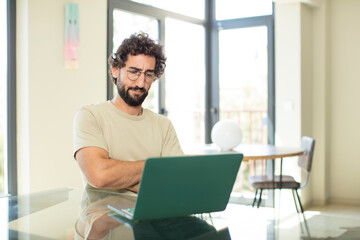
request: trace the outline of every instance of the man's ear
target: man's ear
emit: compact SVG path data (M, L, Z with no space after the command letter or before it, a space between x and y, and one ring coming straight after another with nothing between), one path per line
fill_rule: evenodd
M112 70L111 68L113 78L117 78L118 77L118 73L119 69L118 67L113 67L112 65Z

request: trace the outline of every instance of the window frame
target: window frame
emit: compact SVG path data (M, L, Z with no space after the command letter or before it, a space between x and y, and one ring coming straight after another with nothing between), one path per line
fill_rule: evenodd
M6 148L7 155L7 159L3 159L7 162L7 178L7 191L9 195L13 196L18 194L17 177L17 139L16 135L17 131L16 120L16 1L7 0L7 50L8 48L7 57L7 98L6 102L7 106L7 131L6 135L7 149Z

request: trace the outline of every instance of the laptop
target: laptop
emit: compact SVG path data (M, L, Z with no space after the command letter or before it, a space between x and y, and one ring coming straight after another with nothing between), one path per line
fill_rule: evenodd
M137 197L134 208L124 208L124 203L113 203L108 205L109 208L118 214L132 220L148 220L184 216L201 213L207 213L221 211L225 210L243 157L243 155L238 153L227 153L223 154L194 156L165 157L148 158L145 162Z

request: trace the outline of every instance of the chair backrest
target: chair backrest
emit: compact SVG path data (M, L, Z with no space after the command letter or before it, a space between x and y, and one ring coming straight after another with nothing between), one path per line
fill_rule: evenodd
M315 144L315 140L313 138L305 136L303 136L301 140L301 148L302 148L304 152L299 158L298 162L298 166L307 171L308 172L310 172L312 164L313 157Z

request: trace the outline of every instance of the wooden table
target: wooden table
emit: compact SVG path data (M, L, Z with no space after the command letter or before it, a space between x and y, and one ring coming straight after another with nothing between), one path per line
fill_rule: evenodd
M185 155L196 155L211 154L232 153L236 152L237 153L242 153L244 156L243 161L255 160L270 159L282 158L287 157L298 156L302 154L303 150L298 147L293 147L277 146L265 144L241 144L237 146L234 150L223 152L214 144L207 144L195 147L184 148Z

